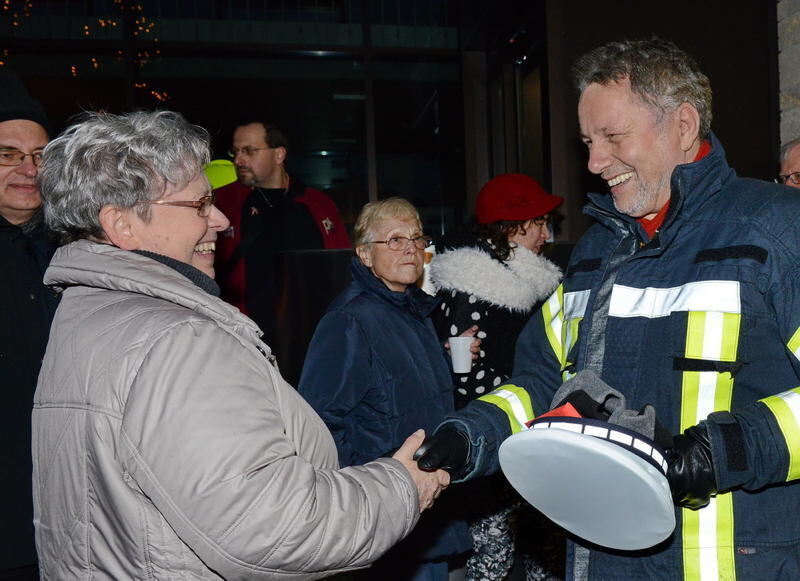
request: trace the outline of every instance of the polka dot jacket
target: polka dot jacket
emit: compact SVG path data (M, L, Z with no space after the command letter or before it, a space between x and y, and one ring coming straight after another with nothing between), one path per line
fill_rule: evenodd
M547 259L524 248L516 248L508 261L497 260L488 248L475 240L472 245L448 247L434 257L429 274L441 302L432 315L440 340L457 335L473 325L479 325L478 335L482 340L481 351L469 374L454 374L456 408L462 407L472 400L495 389L511 375L517 337L532 314L556 288L562 276L560 269Z

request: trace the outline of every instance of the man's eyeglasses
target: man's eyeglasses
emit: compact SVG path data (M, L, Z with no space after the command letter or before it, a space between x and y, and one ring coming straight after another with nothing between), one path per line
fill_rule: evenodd
M26 157L30 156L34 166L39 166L43 157L43 150L36 150L30 153L25 153L16 149L0 149L0 166L18 166L22 165Z
M210 214L216 198L214 193L202 197L198 200L194 201L182 201L160 200L154 200L142 202L143 203L148 204L183 207L196 208L200 217L208 217Z
M532 220L535 225L540 226L544 226L545 224L549 224L550 220L550 216L549 214L545 214L545 215L533 218Z
M800 185L800 172L795 172L788 174L781 174L777 176L776 181L779 183L784 184L791 183L796 185Z
M232 148L227 152L230 157L233 158L240 154L246 157L252 157L256 152L261 150L272 149L272 148L268 146L264 147L255 147L247 146L242 148Z
M380 241L371 241L372 244L379 243L386 244L390 251L400 251L405 250L408 246L412 242L417 249L423 249L429 247L432 243L431 237L423 236L419 236L412 238L401 236L395 236L386 240Z

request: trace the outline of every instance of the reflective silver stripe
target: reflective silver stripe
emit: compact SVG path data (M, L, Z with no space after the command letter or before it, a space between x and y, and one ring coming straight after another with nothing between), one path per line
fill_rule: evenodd
M503 411L509 419L512 434L520 431L526 429L526 423L535 417L529 394L524 388L510 384L506 384L489 393L478 398L478 399L494 405Z
M509 404L516 420L523 426L532 418L532 414L529 414L520 398L518 394L508 390L500 388L492 392L492 395L504 398Z
M565 320L577 318L584 318L589 298L591 292L588 288L587 290L570 292L564 293L564 318Z
M564 351L564 361L562 365L566 363L566 358L569 352L578 340L578 326L585 315L589 297L592 291L588 290L570 292L564 294L564 320L562 328L563 337L562 344ZM563 380L566 381L574 375L565 370L563 376Z
M800 394L799 394L793 390L788 391L778 395L787 405L794 417L795 423L800 424Z
M609 309L609 316L620 317L639 317L656 318L669 316L672 312L685 311L709 311L733 313L741 313L740 285L739 281L699 281L676 287L666 288L638 288L614 284Z

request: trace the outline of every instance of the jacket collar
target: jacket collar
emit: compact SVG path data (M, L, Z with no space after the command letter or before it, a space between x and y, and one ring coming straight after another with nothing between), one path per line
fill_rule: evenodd
M240 313L237 308L209 294L174 269L151 258L134 252L122 250L112 245L80 240L57 249L44 278L44 284L62 289L73 286L81 286L126 292L162 299L195 311L216 321L221 325L232 328L237 334L254 339L261 335L256 324Z
M430 266L429 275L436 289L449 289L472 295L486 302L513 311L527 312L538 302L544 300L555 290L561 278L561 271L557 266L545 258L523 247L516 248L511 259L502 263L478 244L474 246L461 247L436 254Z
M677 166L671 177L671 191L670 208L660 231L668 232L671 225L681 215L692 213L707 202L722 189L723 185L735 176L735 171L728 166L724 149L714 134L710 132L711 151L703 158L694 162ZM584 208L584 213L593 216L601 222L617 229L623 225L630 231L638 232L642 236L641 226L631 217L617 211L609 194L590 193L588 196L590 201Z
M353 257L351 264L351 270L353 279L362 289L403 310L409 311L421 319L428 317L438 303L438 300L432 297L414 285L409 285L404 292L398 292L388 289L383 282L372 273L367 267L363 265L358 257Z
M47 230L44 220L44 215L41 206L28 221L18 225L10 223L7 219L0 215L0 229L15 229L22 233L29 235L33 233L43 232Z

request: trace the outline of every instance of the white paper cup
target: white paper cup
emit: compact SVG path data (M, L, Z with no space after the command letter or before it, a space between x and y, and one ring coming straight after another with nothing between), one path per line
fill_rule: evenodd
M450 337L448 340L450 347L450 351L452 362L453 373L469 373L472 366L472 353L470 349L471 345L475 337Z

